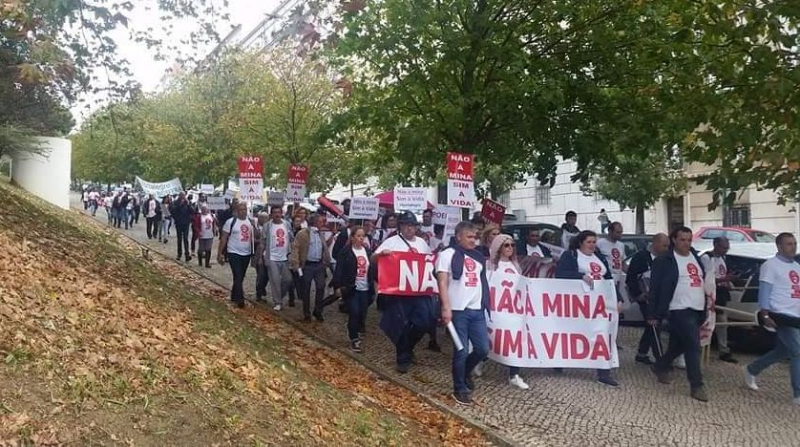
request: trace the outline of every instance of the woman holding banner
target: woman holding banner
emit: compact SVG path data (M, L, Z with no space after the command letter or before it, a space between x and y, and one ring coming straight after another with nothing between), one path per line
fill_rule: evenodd
M572 279L584 281L589 287L593 287L595 281L614 279L606 259L596 248L597 236L593 231L585 230L578 233L570 242L569 249L563 253L556 267L555 278L562 279ZM597 382L614 387L620 386L618 382L612 377L609 369L597 369Z
M374 292L374 280L370 266L371 251L365 246L366 238L366 231L361 227L353 227L351 231L351 235L348 242L340 253L333 279L333 287L341 292L341 297L348 307L348 320L347 327L350 343L350 349L354 352L361 353L362 349L361 345L363 340L362 328L365 324L368 308L371 303Z
M502 272L516 275L520 275L520 267L516 260L514 239L510 236L505 234L501 234L494 238L489 248L490 258L487 264L488 270L487 276L490 280L494 272ZM520 367L509 366L509 385L514 386L523 390L527 390L531 387L519 376Z

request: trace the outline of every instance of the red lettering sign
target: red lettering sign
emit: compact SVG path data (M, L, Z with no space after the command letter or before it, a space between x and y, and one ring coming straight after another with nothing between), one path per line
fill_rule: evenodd
M506 207L501 204L490 199L484 199L482 208L481 215L484 219L490 222L502 225L505 214Z
M378 293L390 295L407 296L428 296L438 292L435 275L434 256L408 252L395 252L378 257Z

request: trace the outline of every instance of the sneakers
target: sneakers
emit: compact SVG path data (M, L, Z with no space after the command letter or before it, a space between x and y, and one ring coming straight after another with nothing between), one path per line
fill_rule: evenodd
M655 363L654 362L648 355L644 354L637 354L635 358L635 362L641 363L645 365L652 365Z
M725 362L735 364L739 362L734 358L730 352L720 354L719 358L720 360Z
M800 405L800 397L797 397L793 398L793 404L796 405Z
M609 375L607 376L600 376L597 378L597 382L611 387L619 387L619 383Z
M410 368L410 364L409 363L406 363L402 364L397 364L396 367L396 371L399 373L404 374L408 372Z
M483 362L480 362L475 366L473 370L473 374L477 377L482 377L483 373Z
M282 305L280 304L278 304L273 307L274 312L275 311L281 311L282 309Z
M473 379L468 375L469 376L465 377L465 384L470 392L473 392L475 389L475 385Z
M673 365L679 369L685 370L686 366L685 359L683 355L677 357L675 361L674 360Z
M350 350L353 352L357 353L361 353L362 351L362 344L360 340L356 339L357 340L351 340L350 345Z
M756 377L750 373L748 369L745 367L743 372L744 376L744 380L747 387L748 388L754 391L758 391L760 389L759 388L756 382Z
M457 403L461 405L467 406L471 405L472 402L469 393L463 392L453 392L452 396L456 402Z
M657 369L655 365L651 365L651 370L656 376L658 381L663 384L671 384L672 380L669 372L667 371L661 371Z
M509 379L509 385L516 387L523 390L527 390L531 388L530 387L519 375L515 375Z
M692 398L702 402L708 402L709 399L707 394L704 388L702 387L698 387L700 388L695 388L691 390L690 395Z

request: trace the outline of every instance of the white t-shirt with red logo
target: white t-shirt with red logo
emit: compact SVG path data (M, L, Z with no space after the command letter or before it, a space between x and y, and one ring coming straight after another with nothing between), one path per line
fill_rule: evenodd
M253 254L253 249L254 227L248 219L229 218L221 230L224 232L229 233L229 237L227 245L227 252L243 256L248 256Z
M623 273L623 262L625 258L625 245L622 241L613 242L608 239L602 239L597 241L597 248L606 258L612 273L616 275Z
M448 285L448 293L451 309L455 311L461 311L467 309L481 310L482 306L482 286L480 276L483 268L481 264L469 256L465 255L463 272L459 280L454 280L451 275ZM436 271L451 273L451 267L452 261L455 251L452 247L439 252L436 264Z
M759 280L772 284L772 289L769 300L770 309L774 312L800 318L800 265L796 262L786 262L776 257L774 257L764 262L761 267L759 276Z
M499 261L498 263L497 272L500 272L519 275L520 273L514 263L510 261Z
M367 277L370 263L369 258L367 255L366 249L353 247L352 249L356 259L356 271L355 286L357 291L369 291L369 285Z
M595 255L587 255L577 249L578 258L577 259L579 272L585 275L588 275L595 280L602 280L606 273L606 268L602 261Z
M674 253L677 264L678 272L678 280L672 299L669 306L669 310L675 310L692 309L701 311L705 309L705 303L706 299L703 284L702 271L698 262L694 255L691 254L684 256Z
M726 262L724 257L718 256L713 256L709 253L705 253L701 258L702 263L707 272L712 270L715 274L715 278L717 282L718 287L721 283L720 279L725 277L727 274L727 267Z
M214 216L210 214L201 214L200 220L201 226L201 230L200 239L213 239L214 235Z
M270 236L269 259L274 262L282 262L287 261L288 257L289 236L286 225L282 223L276 224L270 221L267 225L269 226Z
M424 254L430 254L431 250L428 244L421 237L415 237L413 241L403 238L398 234L387 239L380 245L376 251L378 253L387 250L401 252L414 252Z

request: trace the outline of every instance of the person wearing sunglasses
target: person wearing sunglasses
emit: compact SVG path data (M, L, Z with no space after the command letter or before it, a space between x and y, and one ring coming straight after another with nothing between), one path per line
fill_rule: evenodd
M505 234L498 234L493 240L489 248L490 258L487 264L487 275L490 280L492 275L497 272L519 275L521 270L519 265L516 260L515 245L512 237ZM520 371L519 367L509 366L509 385L519 388L523 390L527 390L531 387L519 376Z

